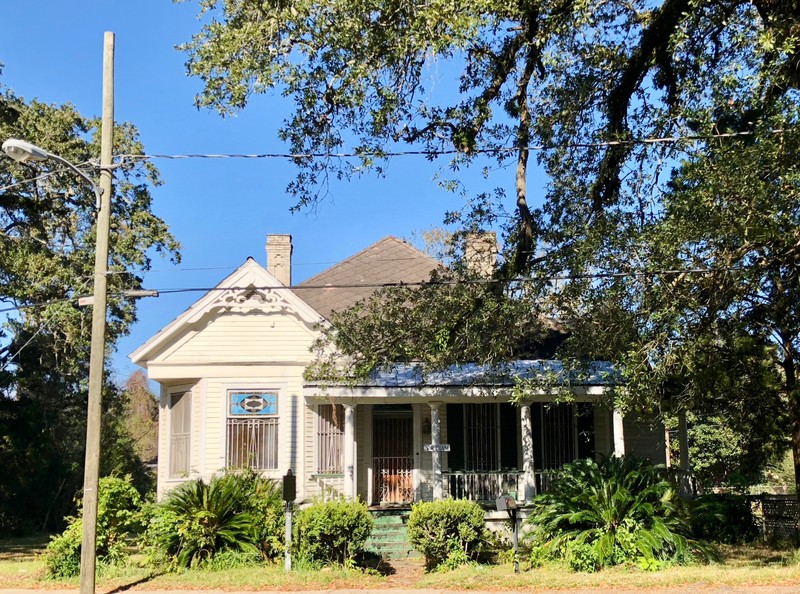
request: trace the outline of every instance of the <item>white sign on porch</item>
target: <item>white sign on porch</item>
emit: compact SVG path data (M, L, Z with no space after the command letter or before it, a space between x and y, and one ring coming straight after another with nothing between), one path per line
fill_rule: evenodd
M424 450L430 452L450 452L450 444L424 444Z

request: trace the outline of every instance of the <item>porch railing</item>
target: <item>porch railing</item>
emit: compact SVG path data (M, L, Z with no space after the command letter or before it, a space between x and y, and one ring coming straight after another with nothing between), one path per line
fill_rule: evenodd
M511 494L518 498L521 494L522 482L522 472L516 471L474 472L462 471L443 472L444 493L455 499L467 499L475 501L492 501L502 494Z
M667 472L669 477L678 487L679 495L686 497L697 496L697 487L695 477L691 471L677 468L670 468Z
M462 471L448 471L442 473L444 496L449 496L455 499L466 499L485 502L493 501L502 494L510 494L520 501L523 496L523 471L486 471L482 472ZM693 475L687 471L670 470L670 476L680 487L682 496L697 494ZM548 491L558 471L548 470L538 470L534 472L535 493L539 494Z

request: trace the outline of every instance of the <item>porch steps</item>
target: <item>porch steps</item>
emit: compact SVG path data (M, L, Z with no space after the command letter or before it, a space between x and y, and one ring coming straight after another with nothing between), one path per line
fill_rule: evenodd
M406 525L410 512L406 510L373 510L374 528L366 544L366 549L388 560L396 560L421 557L420 553L413 549L408 540Z

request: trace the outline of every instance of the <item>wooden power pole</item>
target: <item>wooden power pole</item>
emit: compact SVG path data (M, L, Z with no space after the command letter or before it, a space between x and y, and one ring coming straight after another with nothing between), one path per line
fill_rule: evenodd
M80 574L80 594L94 594L96 575L96 544L102 408L102 398L105 356L106 305L107 299L107 274L111 210L114 119L114 33L105 31L104 42L102 95L102 125L101 129L100 184L101 200L97 217L92 318L85 461L83 495L83 525Z

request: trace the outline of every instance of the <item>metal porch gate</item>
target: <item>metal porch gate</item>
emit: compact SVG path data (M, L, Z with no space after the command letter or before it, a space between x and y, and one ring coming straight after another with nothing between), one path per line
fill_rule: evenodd
M409 503L413 501L413 416L410 408L380 407L376 406L373 411L373 502L380 505Z

